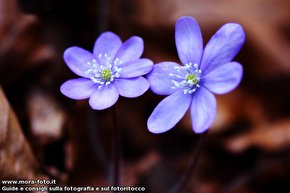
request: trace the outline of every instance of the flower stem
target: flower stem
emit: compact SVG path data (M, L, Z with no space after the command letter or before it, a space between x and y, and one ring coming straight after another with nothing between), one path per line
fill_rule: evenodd
M207 132L203 132L199 138L197 145L193 152L193 156L185 173L178 183L175 186L170 192L171 193L182 193L186 188L193 174L198 163L199 158L203 148Z
M99 121L98 116L98 114L94 111L90 109L87 109L86 114L86 121L88 129L88 133L90 142L92 144L94 152L94 155L100 164L101 168L105 169L103 170L105 171L109 171L109 163L105 154L105 152L103 144L101 142L100 130L98 122Z
M121 133L117 123L117 117L116 108L114 107L112 108L113 114L112 118L113 120L113 133L112 131L113 151L113 186L119 186L120 184L120 172L121 154Z

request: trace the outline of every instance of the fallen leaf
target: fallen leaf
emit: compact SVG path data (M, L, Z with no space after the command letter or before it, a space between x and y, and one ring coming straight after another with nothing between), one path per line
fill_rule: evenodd
M285 119L287 120L281 120L276 122L260 125L254 127L248 132L231 138L226 141L226 147L233 152L238 153L244 151L249 148L255 146L268 151L277 151L288 148L290 147L290 119Z
M16 117L9 105L1 87L0 88L0 113L1 117L0 126L0 134L1 138L0 149L0 168L1 178L8 179L22 179L24 180L47 179L47 177L40 173L38 164L31 149L29 144L24 135Z

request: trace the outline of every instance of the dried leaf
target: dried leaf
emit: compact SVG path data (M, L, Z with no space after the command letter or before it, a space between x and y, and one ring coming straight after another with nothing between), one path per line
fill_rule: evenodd
M245 133L245 134L230 138L226 143L226 147L230 150L236 153L241 152L253 146L256 146L264 150L271 151L278 151L282 149L289 148L290 146L290 119L285 119L287 120L282 120L275 122L267 124L259 125L258 126L253 128L250 132Z
M38 164L26 139L23 133L16 117L14 113L10 107L5 97L1 88L0 89L0 113L1 117L0 126L0 134L1 138L0 149L0 168L1 178L18 179L46 179L46 177L42 175L38 172Z
M4 143L7 137L7 132L9 112L9 105L7 101L8 100L3 100L5 99L5 95L4 97L3 92L0 92L0 146Z
M27 102L28 107L27 107L30 120L30 124L32 133L40 143L46 143L50 141L59 139L62 135L65 119L65 114L53 97L49 94L39 89L35 89L30 92L28 99L28 104Z

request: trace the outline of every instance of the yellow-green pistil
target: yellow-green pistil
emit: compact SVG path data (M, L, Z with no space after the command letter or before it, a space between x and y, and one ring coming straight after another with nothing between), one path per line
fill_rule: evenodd
M108 54L104 53L106 54L99 54L98 57L98 61L95 59L92 60L87 62L88 68L85 72L94 83L98 84L99 89L110 84L114 81L114 79L119 77L120 75L121 68L119 66L122 62L121 60L117 58L114 60L111 59Z
M188 63L190 64L185 64L184 66L180 66L174 67L177 71L178 72L180 72L180 70L184 70L188 72L187 73L185 77L183 76L177 75L173 73L170 73L169 76L176 77L172 80L173 86L170 88L174 89L179 88L183 88L184 95L185 94L191 94L195 92L200 86L199 84L200 80L201 71L198 67L198 64L194 63L196 64Z
M199 78L193 73L189 74L187 74L186 78L184 79L190 83L195 84L193 85L197 85L199 81Z
M101 76L104 80L109 81L111 78L112 77L111 70L107 69L105 69L101 72Z

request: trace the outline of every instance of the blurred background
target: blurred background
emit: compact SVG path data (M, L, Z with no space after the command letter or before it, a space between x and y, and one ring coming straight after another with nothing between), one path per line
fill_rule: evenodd
M96 111L91 110L86 100L76 102L60 94L59 87L65 81L76 76L68 68L63 60L63 53L66 48L76 45L92 51L95 40L101 32L109 30L119 34L123 41L134 35L142 36L145 46L143 57L150 58L156 63L163 61L179 61L174 41L174 24L179 17L186 15L195 17L199 23L203 34L205 44L220 26L228 22L239 22L246 30L246 42L236 59L244 66L244 77L239 87L231 93L217 97L218 106L216 119L208 134L204 148L195 172L187 188L187 193L290 193L290 187L290 0L284 0L122 0L88 0L84 1L52 0L0 0L0 179L56 179L59 185L102 186L110 184L111 137L112 131L112 110ZM154 135L147 131L146 124L149 115L162 98L148 91L144 96L132 99L120 98L116 105L118 124L122 131L122 184L129 186L145 186L148 193L168 192L183 174L186 169L199 136L193 133L189 114L175 128L164 134Z

